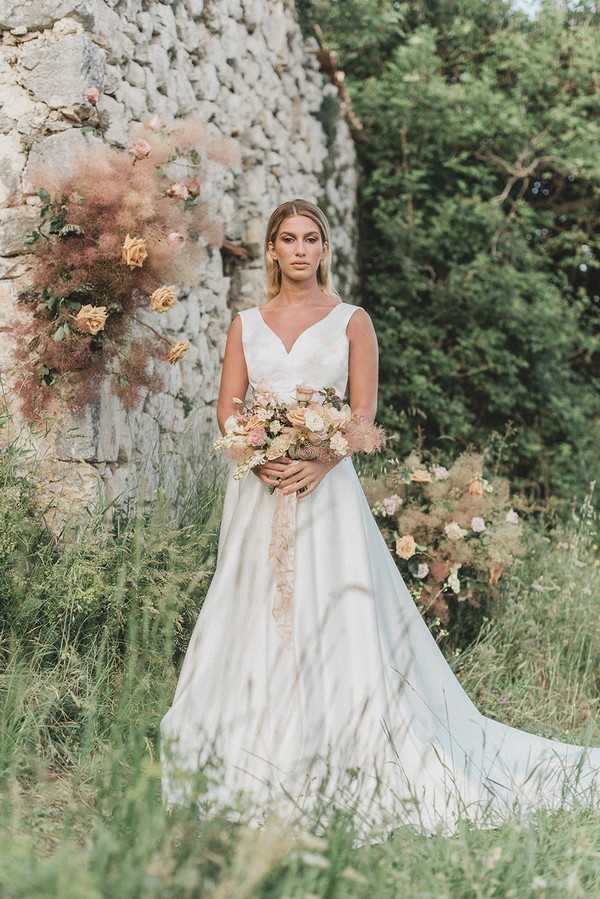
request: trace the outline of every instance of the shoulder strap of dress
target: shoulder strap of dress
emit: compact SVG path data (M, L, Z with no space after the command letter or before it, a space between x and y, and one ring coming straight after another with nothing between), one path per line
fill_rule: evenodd
M238 314L242 322L242 340L248 340L254 331L256 324L258 312L258 307L249 307L238 311Z
M356 305L344 302L339 314L343 322L344 328L345 329L353 313L360 307Z

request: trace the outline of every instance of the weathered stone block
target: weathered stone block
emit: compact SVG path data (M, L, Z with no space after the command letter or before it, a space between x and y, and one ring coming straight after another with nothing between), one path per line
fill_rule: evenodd
M12 208L0 209L0 256L13 256L24 252L26 248L23 242L28 233L32 231L38 223L39 217L36 209L24 206Z
M35 2L15 2L15 0L0 0L0 29L12 29L23 25L29 30L33 30L45 28L52 26L54 22L66 16L75 16L92 28L94 17L94 0L35 0Z
M93 135L85 134L79 129L70 129L44 138L38 141L32 146L23 175L23 190L30 193L42 184L42 171L58 167L68 177L71 172L75 172L80 160L88 156L91 148L102 144L101 139Z
M20 185L20 176L26 161L26 157L20 135L15 132L0 135L0 204L4 204L9 198L18 192Z
M57 41L36 40L24 45L19 61L18 79L36 98L45 102L53 109L83 102L87 87L94 86L102 90L104 78L104 52L84 35L68 35Z

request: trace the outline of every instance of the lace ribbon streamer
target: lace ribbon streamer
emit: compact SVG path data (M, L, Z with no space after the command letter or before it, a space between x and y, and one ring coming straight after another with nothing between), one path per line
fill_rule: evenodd
M285 494L280 490L275 490L276 502L273 514L271 538L269 549L269 557L272 563L276 587L272 613L277 630L284 644L288 645L292 642L293 619L293 603L295 579L295 551L297 495L295 491Z

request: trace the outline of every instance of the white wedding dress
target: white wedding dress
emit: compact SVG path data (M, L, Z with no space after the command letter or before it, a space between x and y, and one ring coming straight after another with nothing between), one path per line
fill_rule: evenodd
M203 768L210 757L223 760L218 782L208 781L197 805L201 811L239 795L247 822L257 827L272 810L304 825L317 810L323 823L336 808L353 809L360 839L373 842L405 823L425 833L452 833L460 817L486 827L518 814L580 802L594 804L600 769L600 748L587 749L523 732L482 715L464 692L419 613L375 521L351 459L347 456L328 472L311 495L297 501L292 641L282 641L273 617L275 584L268 552L276 496L251 472L242 480L228 478L219 537L217 565L182 666L173 702L161 722L162 797L168 806L190 799L191 774ZM255 306L241 312L244 349L251 386L264 385L283 400L293 400L296 385L334 386L341 397L346 396L349 346L345 327L357 306L341 302L298 336L289 353Z

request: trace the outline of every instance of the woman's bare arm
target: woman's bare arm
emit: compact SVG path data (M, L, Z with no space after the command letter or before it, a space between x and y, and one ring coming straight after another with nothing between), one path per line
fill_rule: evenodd
M228 331L221 373L219 392L217 403L217 420L221 434L225 433L224 423L229 416L237 412L237 406L233 402L233 397L244 399L247 391L249 380L242 342L242 321L239 314L234 317Z
M374 423L377 411L378 381L378 363L379 357L377 336L369 314L360 306L351 316L347 329L349 344L348 386L350 406L353 413L363 416L368 422Z

